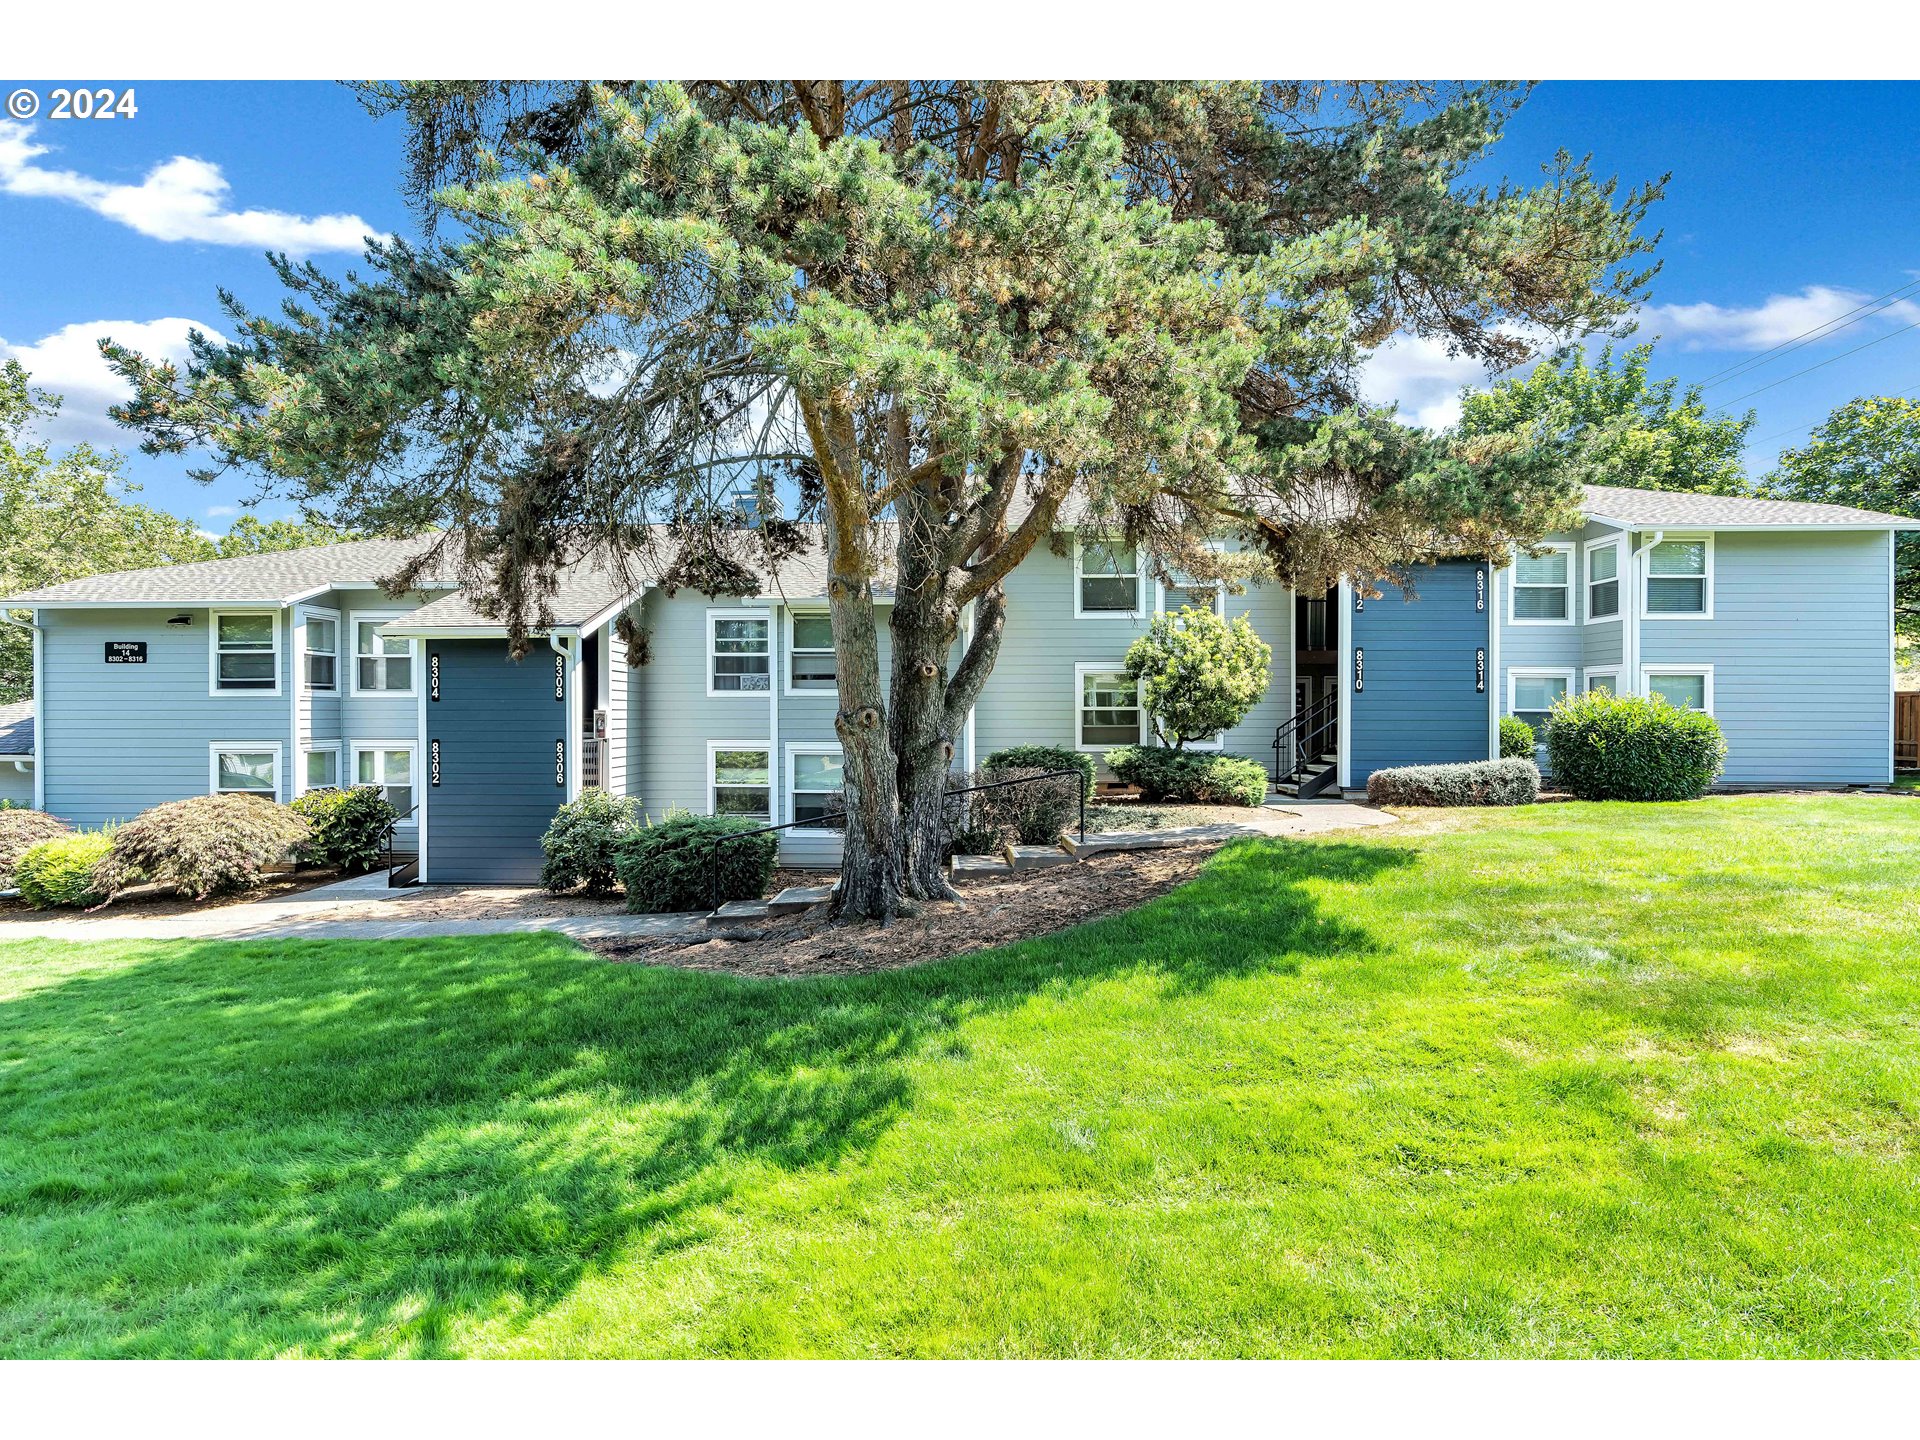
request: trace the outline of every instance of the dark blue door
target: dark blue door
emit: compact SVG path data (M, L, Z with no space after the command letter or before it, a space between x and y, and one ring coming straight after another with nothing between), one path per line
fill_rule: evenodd
M1349 707L1350 784L1360 788L1374 770L1410 765L1486 760L1490 754L1491 712L1490 634L1491 630L1490 573L1484 562L1446 561L1413 569L1414 597L1406 598L1394 587L1372 600L1349 597L1347 620L1352 641L1351 670L1343 703Z

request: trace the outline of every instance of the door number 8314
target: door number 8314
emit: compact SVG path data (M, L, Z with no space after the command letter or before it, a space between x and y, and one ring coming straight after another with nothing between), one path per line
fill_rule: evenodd
M72 90L57 87L48 93L49 109L48 118L52 120L134 118L138 113L135 101L135 90L130 87L123 90L103 87Z

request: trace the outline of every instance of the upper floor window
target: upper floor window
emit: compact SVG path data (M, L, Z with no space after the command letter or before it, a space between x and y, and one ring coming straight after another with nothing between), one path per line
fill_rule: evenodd
M1712 610L1713 543L1710 537L1665 540L1653 546L1648 553L1645 605L1646 616L1710 618Z
M305 677L308 688L313 691L333 692L337 687L338 619L308 614L304 628L305 639L304 650Z
M414 657L415 643L411 638L383 635L381 629L394 616L363 617L356 615L354 619L355 661L354 692L397 695L412 694L414 686Z
M213 671L212 691L279 693L279 635L278 612L270 611L212 612Z
M1567 544L1553 544L1537 555L1517 554L1514 561L1510 621L1515 624L1566 624L1572 622L1573 614L1571 601L1572 579L1571 571L1572 547Z
M1617 541L1589 546L1587 551L1588 589L1587 618L1593 620L1612 618L1618 615L1620 606L1619 581L1619 546Z
M1141 613L1140 592L1141 576L1137 548L1120 541L1082 541L1076 548L1075 617L1124 617Z
M765 693L770 689L770 626L766 615L714 611L708 613L708 694L713 695Z
M792 613L790 617L789 648L789 690L833 691L838 684L830 616L824 614Z
M1226 588L1224 582L1196 579L1176 570L1170 574L1164 588L1164 610L1170 614L1187 607L1213 611L1219 617L1225 618Z

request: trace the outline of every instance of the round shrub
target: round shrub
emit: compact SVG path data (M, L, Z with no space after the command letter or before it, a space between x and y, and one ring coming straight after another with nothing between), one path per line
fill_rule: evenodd
M1093 757L1088 753L1063 747L1046 745L1018 745L994 751L985 757L983 770L1022 770L1053 771L1070 768L1081 772L1083 795L1091 800L1095 788L1096 769ZM961 783L979 783L974 780Z
M1727 746L1715 719L1702 712L1676 708L1662 697L1619 696L1597 691L1563 698L1553 709L1546 735L1549 771L1558 785L1582 800L1673 801L1695 799L1704 794L1723 769Z
M673 913L708 910L729 900L757 899L764 893L778 856L778 834L765 832L742 839L728 838L761 828L754 822L735 818L684 814L628 831L617 843L614 864L629 910L641 913Z
M388 836L400 815L378 786L311 790L294 799L289 808L311 826L310 836L297 847L297 856L302 863L354 874L378 868L385 856Z
M192 797L154 807L117 828L111 850L94 869L94 885L107 900L142 879L160 883L193 900L259 885L266 867L289 857L312 834L308 820L265 796L229 793Z
M1055 844L1068 824L1077 819L1082 793L1079 777L1049 775L1050 768L992 767L977 772L950 776L949 793L943 813L951 848L961 854L994 854L1009 838L1021 844ZM994 786L968 794L950 793L977 786Z
M1148 802L1207 803L1252 806L1263 804L1268 792L1268 775L1261 763L1244 757L1143 746L1123 746L1107 751L1103 759L1119 780L1137 788Z
M84 908L98 904L103 898L92 877L95 867L110 851L114 837L112 831L100 831L63 834L28 847L15 862L13 878L23 900L35 909L63 907Z
M1140 702L1149 714L1155 737L1176 748L1191 741L1207 741L1238 725L1267 692L1271 673L1271 647L1258 637L1244 616L1226 622L1210 609L1186 606L1174 614L1155 616L1146 633L1134 641L1124 656L1125 669L1138 682Z
M52 815L28 808L18 808L0 811L0 885L11 885L14 868L21 855L29 848L42 842L70 833L70 827Z
M1517 718L1509 716L1499 719L1499 734L1500 758L1534 760L1537 742L1534 730L1529 724Z
M1507 806L1531 804L1538 799L1540 774L1532 759L1505 758L1500 760L1381 769L1370 774L1367 784L1368 802L1378 805L1417 806Z
M589 895L610 895L616 884L615 856L619 840L640 824L638 801L629 797L619 797L597 787L583 790L578 798L561 806L541 841L544 857L540 884L556 895L584 888Z

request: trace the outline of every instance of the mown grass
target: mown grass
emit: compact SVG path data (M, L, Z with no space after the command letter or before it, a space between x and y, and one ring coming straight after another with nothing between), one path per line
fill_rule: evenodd
M1920 1350L1920 809L1902 798L1746 797L1667 807L1564 805L1417 820L1384 835L1234 845L1191 885L1146 908L1048 939L912 971L851 979L772 983L606 963L556 940L0 947L0 1353L11 1355L1255 1355L1898 1355Z

